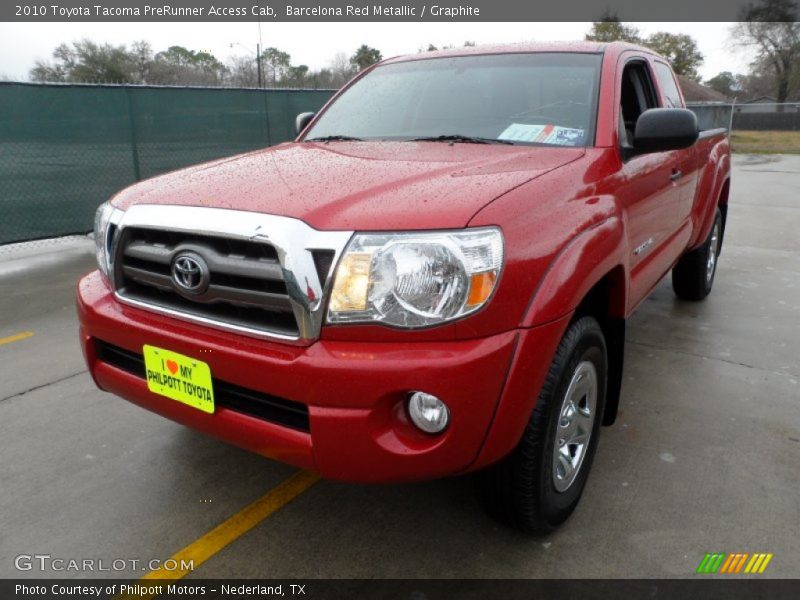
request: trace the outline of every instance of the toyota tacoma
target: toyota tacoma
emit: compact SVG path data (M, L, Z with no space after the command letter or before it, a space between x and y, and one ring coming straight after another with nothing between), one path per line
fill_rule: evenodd
M157 176L124 189L98 209L94 228L99 267L78 284L80 336L88 367L99 388L217 438L332 479L357 482L401 482L474 472L487 509L509 525L538 534L552 531L572 513L585 487L602 425L613 424L620 397L626 320L670 270L677 297L698 302L711 292L722 242L729 194L730 156L727 130L699 131L667 60L644 48L627 44L562 44L468 48L389 59L361 72L316 114L299 114L295 141Z

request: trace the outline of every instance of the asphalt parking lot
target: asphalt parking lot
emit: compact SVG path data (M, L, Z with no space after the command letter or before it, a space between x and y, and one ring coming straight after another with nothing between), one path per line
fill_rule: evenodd
M706 303L680 303L666 278L629 323L621 414L615 426L604 429L588 486L578 510L560 531L546 538L531 538L499 526L482 512L467 477L411 485L363 486L306 480L290 496L258 514L240 512L291 477L295 470L207 438L96 389L85 370L78 343L72 291L79 276L94 267L93 247L86 239L0 251L0 482L0 577L142 576L141 566L111 573L16 571L13 558L21 554L47 554L60 558L165 559L188 547L205 549L207 558L188 578L244 577L548 577L552 578L691 577L706 552L767 552L775 554L763 577L800 577L800 501L800 157L736 156L727 231L715 288ZM205 534L238 514L240 528L225 547L216 548Z

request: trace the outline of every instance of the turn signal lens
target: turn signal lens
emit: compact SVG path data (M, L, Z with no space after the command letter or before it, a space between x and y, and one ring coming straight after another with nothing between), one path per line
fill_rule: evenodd
M330 302L330 310L338 312L347 311L364 311L367 306L367 295L369 287L372 258L372 253L351 253L343 257L336 272L335 283Z
M497 273L493 271L475 274L471 276L469 295L466 304L467 307L472 307L479 306L485 303L492 294L497 278Z

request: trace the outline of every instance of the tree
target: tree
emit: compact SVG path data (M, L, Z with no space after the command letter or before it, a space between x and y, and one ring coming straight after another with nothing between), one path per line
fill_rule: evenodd
M768 69L774 78L774 92L777 102L784 103L797 86L800 78L800 25L798 12L793 0L760 0L758 4L753 4L744 9L738 24L733 27L732 36L735 42L741 46L754 49L758 57L752 66L754 71L759 67Z
M228 66L228 83L236 87L256 87L258 83L257 64L256 59L251 56L237 56L229 59Z
M99 83L150 83L188 85L222 85L227 78L227 68L212 55L206 52L190 50L181 46L173 46L154 55L151 45L145 41L139 41L132 44L130 50L124 45L97 44L87 39L70 44L60 44L53 52L53 62L37 61L30 73L31 80L42 81Z
M309 72L309 67L306 65L300 65L296 66L290 66L285 77L284 83L290 87L300 88L305 87Z
M60 44L53 52L54 63L37 61L29 76L34 81L76 82L91 83L129 83L133 81L133 62L131 56L124 45L114 46L107 44L98 44L86 39L71 44Z
M131 47L132 79L136 83L147 83L150 79L150 72L154 58L152 48L148 42L142 40L133 43Z
M741 88L741 92L737 95L743 100L749 100L761 97L772 96L776 87L775 82L775 77L771 70L765 66L759 66L757 61L751 67L751 72L747 74L738 76L738 83Z
M450 44L444 45L440 48L430 42L427 47L422 47L418 49L418 53L432 52L440 50L446 50L455 49L457 46ZM476 45L475 42L469 41L465 41L462 47L473 47Z
M309 85L315 89L320 88L328 88L341 87L334 85L333 80L334 78L331 69L327 68L323 68L315 72L311 72L307 78Z
M342 86L348 82L355 74L356 68L351 62L347 55L341 52L337 52L334 56L329 66L332 76L331 84L337 88Z
M736 96L739 91L741 91L741 86L736 76L727 70L719 73L715 76L705 81L704 85L730 98Z
M702 65L704 58L698 48L696 41L690 36L686 34L674 34L666 32L657 32L648 37L644 44L669 60L676 73L697 81L699 80L698 68Z
M584 36L587 41L606 42L623 41L633 43L641 43L641 37L639 31L636 27L624 25L618 18L615 13L606 12L599 21L593 23L591 31Z
M277 82L285 77L291 65L291 58L289 54L272 47L262 50L261 57L262 64L267 76L267 79L271 80L273 87L277 87Z
M181 85L221 85L227 73L226 67L214 56L208 52L190 50L181 46L171 46L166 50L156 54L150 69L152 78L159 83Z
M41 82L65 82L71 69L71 65L65 63L64 58L70 56L70 50L66 44L61 44L54 50L53 56L57 60L53 63L39 60L35 61L34 66L29 72L29 76L32 81Z
M358 48L354 54L350 59L351 64L358 67L358 70L363 70L383 59L380 51L374 48L372 48L364 44Z

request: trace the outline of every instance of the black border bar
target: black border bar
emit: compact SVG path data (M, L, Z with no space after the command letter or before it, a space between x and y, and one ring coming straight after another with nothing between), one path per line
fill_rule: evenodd
M625 22L729 22L745 20L746 8L766 0L552 0L5 0L0 6L0 21L21 22L237 22L260 21L264 23L291 22L509 22L596 21L608 13ZM786 6L794 6L794 14L789 10L786 18L776 18L768 13L757 13L752 20L775 21L796 21L800 12L797 0L786 0Z
M482 600L498 598L509 600L557 599L562 600L626 599L671 600L687 598L701 598L705 600L757 599L792 600L800 596L800 580L772 579L733 575L725 577L697 575L690 579L546 580L504 579L500 580L472 579L403 580L397 579L317 579L233 580L187 579L175 581L159 580L70 579L0 580L0 598L6 600L26 598L41 600L75 600L88 598L113 599L124 590L130 600L147 597L159 585L162 593L154 597L160 600L185 600L189 598L203 598L207 600L230 600L244 598L259 600L282 598L310 600ZM236 593L225 593L225 585L237 589ZM242 586L251 587L250 594L241 594ZM75 588L87 590L79 593L67 593ZM22 591L16 586L25 586L28 591ZM30 592L35 586L41 593ZM131 593L138 589L143 593Z

